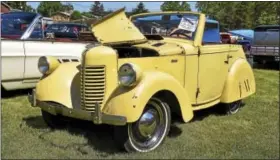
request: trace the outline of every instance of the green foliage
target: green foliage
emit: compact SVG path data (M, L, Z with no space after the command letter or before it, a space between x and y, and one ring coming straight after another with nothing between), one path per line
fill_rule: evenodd
M46 2L44 1L40 3L37 9L40 14L46 17L49 17L58 12L63 11L63 4L62 6L61 2L55 2L57 1L50 2Z
M77 10L73 11L73 13L71 15L70 19L73 20L82 19L82 14L78 11Z
M241 2L243 1L237 2L210 2L200 1L196 3L197 9L210 17L215 19L219 21L222 25L228 29L251 28L255 27L262 24L278 24L280 20L276 17L279 16L279 2Z
M91 12L83 12L80 14L89 18L92 18L93 16Z
M190 5L185 1L184 2L176 1L167 1L163 3L160 8L161 8L162 11L191 11Z
M70 12L74 10L74 8L72 4L68 2L69 3L67 3L62 6L62 10L65 12Z
M21 1L5 1L5 3L9 5L12 9L17 9L27 12L36 12L35 9L34 9L29 5L27 5L27 2Z
M98 1L95 1L93 5L91 6L90 11L93 15L102 16L104 16L104 8L103 4Z
M143 2L140 2L137 6L136 8L132 9L131 15L132 13L132 15L135 14L144 13L149 12L149 10L145 8L145 6Z

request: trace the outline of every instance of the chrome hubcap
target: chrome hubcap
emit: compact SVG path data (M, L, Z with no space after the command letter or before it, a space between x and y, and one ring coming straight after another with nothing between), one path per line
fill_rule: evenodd
M144 113L140 119L138 126L139 131L140 135L146 138L151 138L155 131L157 127L157 121L159 120L159 116L157 112L153 109L150 109Z
M160 140L161 140L165 130L166 123L166 118L162 109L161 108L160 104L156 102L152 101L147 104L147 108L143 113L138 122L129 125L128 130L129 137L130 137L135 146L137 146L141 148L149 148L157 145Z

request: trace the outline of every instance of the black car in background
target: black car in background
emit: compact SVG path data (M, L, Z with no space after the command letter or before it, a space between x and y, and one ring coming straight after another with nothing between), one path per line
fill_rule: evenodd
M78 38L80 30L81 31L90 31L89 27L87 25L75 23L55 23L48 25L48 26L45 31L45 35L50 34L50 33L54 35L55 38L69 38L74 39Z

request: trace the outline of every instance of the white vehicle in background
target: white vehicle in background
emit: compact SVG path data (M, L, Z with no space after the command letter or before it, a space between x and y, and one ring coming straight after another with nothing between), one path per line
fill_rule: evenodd
M254 37L253 44L251 47L250 54L255 62L263 64L268 63L274 62L278 62L279 64L279 33L280 25L263 25L256 27L254 30Z
M39 57L44 56L53 56L58 58L61 64L62 63L74 61L80 61L81 54L85 50L87 45L91 44L93 42L79 41L71 41L60 38L60 39L53 38L51 39L46 38L44 31L46 25L54 22L49 18L43 17L39 14L35 13L23 12L10 12L8 13L1 14L1 64L2 68L1 73L1 87L8 91L11 90L21 89L34 88L37 82L40 78L41 74L38 69L37 65Z

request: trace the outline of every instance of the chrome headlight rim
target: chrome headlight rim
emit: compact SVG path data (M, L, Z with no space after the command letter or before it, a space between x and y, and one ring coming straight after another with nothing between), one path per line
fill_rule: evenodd
M43 56L39 58L38 63L38 68L39 72L43 74L47 74L50 68L50 64L47 57L45 56Z
M128 87L136 85L136 82L139 80L140 74L139 68L134 64L130 63L126 63L122 65L119 69L118 74L118 78L120 85Z

